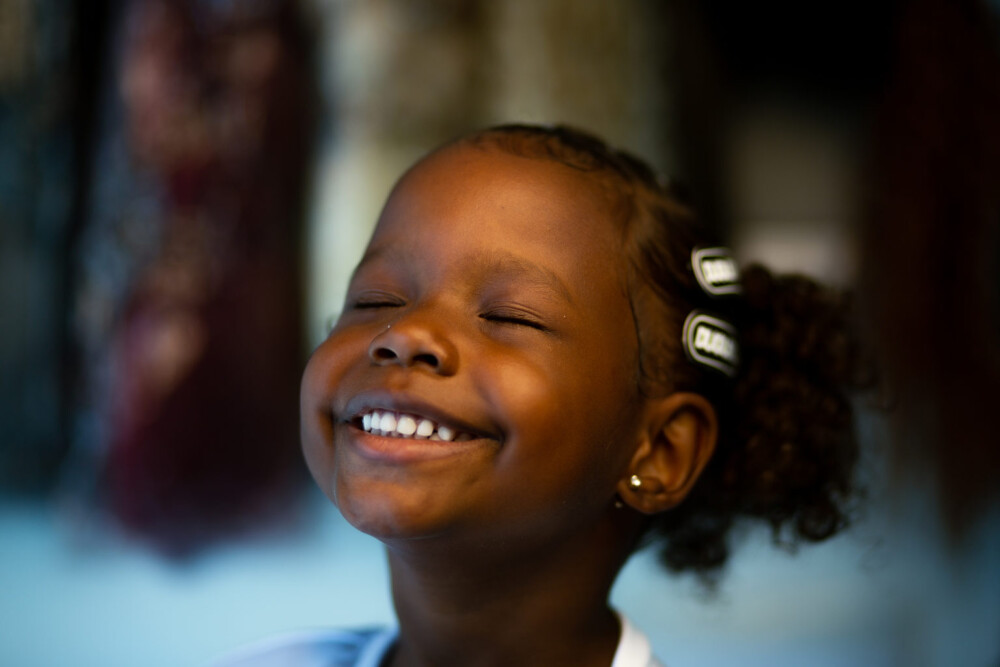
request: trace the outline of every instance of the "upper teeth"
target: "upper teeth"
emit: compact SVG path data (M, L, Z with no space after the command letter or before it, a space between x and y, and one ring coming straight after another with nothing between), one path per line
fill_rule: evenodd
M383 410L373 410L361 416L363 429L367 432L385 436L435 440L452 441L459 435L455 430L443 425L439 425L429 419L414 415Z

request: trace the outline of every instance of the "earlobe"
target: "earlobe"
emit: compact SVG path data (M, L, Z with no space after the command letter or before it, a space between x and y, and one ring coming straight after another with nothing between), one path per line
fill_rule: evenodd
M647 408L642 440L634 453L627 476L619 482L618 491L622 501L643 514L656 514L676 506L687 496L714 452L718 431L717 415L713 407L702 395L686 392L678 392L664 398L651 400Z

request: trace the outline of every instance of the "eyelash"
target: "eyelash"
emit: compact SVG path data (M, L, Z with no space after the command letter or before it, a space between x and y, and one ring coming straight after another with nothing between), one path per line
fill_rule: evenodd
M550 331L547 327L537 320L527 316L521 312L513 311L490 311L480 315L481 318L491 323L504 324L529 327L541 331Z
M399 307L405 304L400 300L388 296L378 295L372 295L365 297L359 297L352 302L351 308L354 310L375 309Z
M504 325L518 326L530 328L545 332L550 330L537 319L519 310L498 309L485 312L480 314L480 318L490 323ZM406 305L402 300L385 295L368 295L359 297L352 302L351 310L375 310L385 308L396 308Z

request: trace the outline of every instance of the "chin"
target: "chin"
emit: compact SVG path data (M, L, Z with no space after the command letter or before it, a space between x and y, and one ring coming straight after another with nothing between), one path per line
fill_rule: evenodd
M389 483L372 481L367 483L353 480L338 480L332 499L344 518L356 529L384 542L398 540L422 539L435 536L447 531L449 518L434 510L438 504L424 494L413 493L412 489L394 488Z

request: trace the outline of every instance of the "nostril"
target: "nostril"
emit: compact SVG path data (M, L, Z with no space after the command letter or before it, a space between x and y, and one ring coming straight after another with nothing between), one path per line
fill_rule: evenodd
M418 366L435 373L453 373L455 363L454 352L449 343L424 327L410 326L394 328L390 331L383 331L374 338L368 347L368 356L372 364L383 366L398 365L405 367Z
M440 365L440 361L436 355L429 353L423 353L413 356L413 363L421 363L433 368L438 368Z
M397 359L397 354L389 348L383 347L378 347L373 350L372 355L375 361L391 361Z

